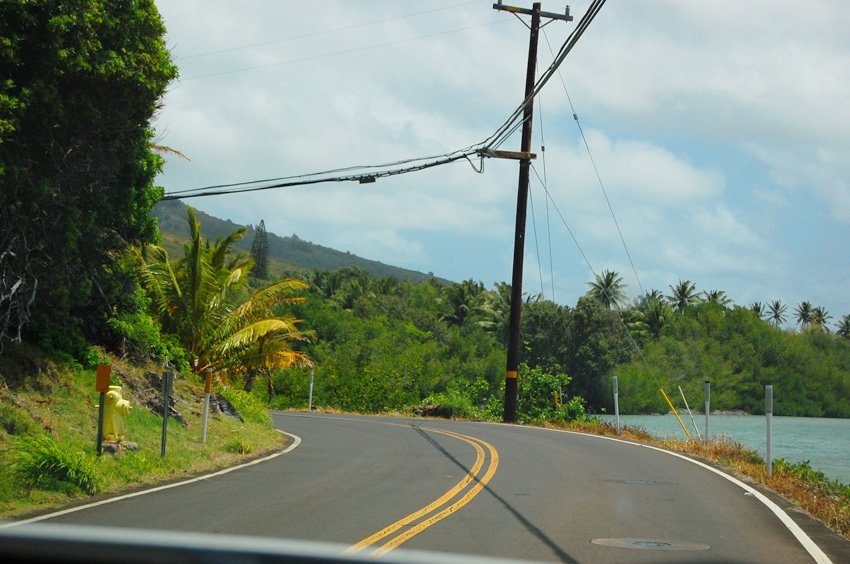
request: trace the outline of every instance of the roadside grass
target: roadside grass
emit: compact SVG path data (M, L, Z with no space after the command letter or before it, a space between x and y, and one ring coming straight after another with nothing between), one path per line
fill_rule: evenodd
M668 450L682 453L727 469L744 481L761 485L783 496L845 538L850 540L850 486L829 478L821 472L813 469L808 462L790 463L782 459L774 459L771 477L767 478L764 459L758 452L721 436L707 445L696 441L657 438L638 428L623 427L619 433L613 425L591 418L587 420L560 424L546 423L544 427L565 429L625 439L652 445Z
M240 395L238 408L250 412L243 422L218 414L210 414L206 444L201 444L203 387L190 376L176 381L174 387L175 406L186 421L185 427L171 416L168 422L165 458L161 457L162 416L141 405L127 384L127 380L142 381L145 370L159 372L156 366L138 367L114 358L112 384L124 386L122 392L133 408L125 419L126 441L137 443L139 450L120 450L118 454L104 453L99 457L95 454L98 394L94 390L94 371L75 366L62 366L49 362L43 363L36 373L9 377L8 368L0 366L0 521L58 507L97 494L108 494L224 468L281 449L286 439L271 427L269 419L264 419L248 394ZM4 385L14 380L14 389Z

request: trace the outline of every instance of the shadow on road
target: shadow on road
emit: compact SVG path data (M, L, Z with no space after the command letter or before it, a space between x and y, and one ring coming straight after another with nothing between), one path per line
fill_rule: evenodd
M507 501L491 489L489 485L484 485L483 489L506 508L529 532L537 538L551 550L560 562L576 563L576 561L556 543ZM463 470L464 472L469 473L470 469L465 466L461 462L445 449L428 434L416 425L411 425L411 427L451 461ZM474 480L480 483L478 476L474 476Z

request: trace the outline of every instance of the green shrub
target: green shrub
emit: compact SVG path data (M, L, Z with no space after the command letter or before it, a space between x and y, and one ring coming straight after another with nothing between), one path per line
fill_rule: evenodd
M784 474L795 475L802 481L815 487L828 495L843 499L846 503L850 503L850 485L829 478L822 471L811 468L810 461L792 463L781 458L773 460L773 468L777 474Z
M481 410L474 406L469 398L454 390L445 390L447 391L432 394L423 399L414 411L419 414L429 416L452 418L458 417L476 419L482 416Z
M560 421L573 421L587 418L583 399L580 397L574 397L565 403L560 404L558 409L553 415L552 419Z
M517 414L519 419L529 422L540 422L550 420L567 420L576 419L570 415L580 410L583 415L583 399L577 396L564 405L558 405L557 401L562 389L566 389L570 381L570 377L563 373L551 374L538 367L530 368L524 362L520 367L519 393Z
M10 435L20 435L33 434L39 431L39 427L25 411L14 406L4 404L0 406L0 426Z
M142 311L123 313L117 317L107 320L107 324L114 333L124 340L127 351L135 358L152 358L158 361L171 361L180 372L188 373L190 369L187 355L176 336L162 332L158 323L147 313Z
M17 437L11 443L10 454L12 474L27 486L59 491L67 491L71 488L77 488L88 494L96 493L101 485L94 457L79 451L74 451L67 446L56 442L52 437L42 434Z
M245 420L265 424L271 424L271 417L266 407L261 403L251 394L242 390L231 388L227 388L220 391L222 396L229 400L236 410Z
M234 437L224 445L224 450L237 454L251 454L254 450L254 446L249 442L244 440L241 436Z

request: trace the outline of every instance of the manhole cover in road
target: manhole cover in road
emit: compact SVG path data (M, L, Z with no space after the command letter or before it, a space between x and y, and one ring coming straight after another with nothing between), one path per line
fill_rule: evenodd
M703 551L711 549L709 545L703 544L661 539L620 538L602 538L600 539L594 539L590 542L597 545L628 549L645 550L684 551Z

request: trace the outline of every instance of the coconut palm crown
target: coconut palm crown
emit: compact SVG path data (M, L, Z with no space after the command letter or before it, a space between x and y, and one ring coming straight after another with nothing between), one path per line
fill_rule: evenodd
M618 307L625 300L625 294L624 290L626 287L621 276L615 271L604 270L601 274L595 274L595 281L586 283L591 287L587 295L603 304L607 308Z
M163 247L152 245L132 250L134 261L163 329L177 335L186 351L191 355L195 372L228 370L232 374L239 374L258 369L268 369L310 365L311 361L305 354L292 349L292 342L309 340L313 335L298 328L300 321L289 315L274 315L274 310L281 304L290 304L304 301L296 293L307 288L305 283L292 279L281 280L251 294L248 285L248 273L253 263L248 254L232 252L232 246L246 233L243 227L223 239L211 243L201 237L200 225L191 206L187 211L191 241L184 246L182 258L172 261Z

